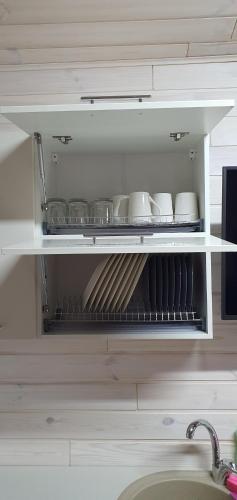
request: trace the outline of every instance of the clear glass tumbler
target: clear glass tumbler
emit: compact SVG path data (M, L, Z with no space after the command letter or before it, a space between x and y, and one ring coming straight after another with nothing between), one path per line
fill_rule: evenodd
M93 202L92 203L91 208L91 212L92 222L97 225L110 224L112 223L113 219L113 201L110 199L98 199Z
M83 199L70 199L68 202L68 223L71 224L87 224L89 219L89 206L87 201Z
M48 199L46 207L46 217L48 224L53 225L55 225L66 224L67 220L67 204L65 200L61 198L50 198L52 199Z

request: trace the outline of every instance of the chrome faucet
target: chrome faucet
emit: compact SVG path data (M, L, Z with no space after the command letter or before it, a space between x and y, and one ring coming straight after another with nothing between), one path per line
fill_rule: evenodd
M204 420L196 420L191 423L188 427L186 433L186 437L189 439L193 439L197 427L202 426L206 428L209 433L211 441L212 449L212 474L213 478L216 483L224 485L229 474L232 473L237 475L237 469L235 464L230 461L221 460L220 455L220 449L219 440L216 432L214 428L208 421Z

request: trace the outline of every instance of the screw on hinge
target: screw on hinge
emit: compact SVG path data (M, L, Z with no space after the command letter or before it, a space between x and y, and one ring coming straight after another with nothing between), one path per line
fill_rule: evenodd
M170 132L170 137L173 141L178 142L184 137L187 135L189 135L189 132L172 132L171 134Z
M65 136L61 135L63 136L52 136L53 139L56 139L61 143L65 145L68 145L71 140L72 142L72 137L68 135L69 136Z
M189 158L192 162L193 161L196 159L197 155L197 151L193 150L190 150L189 153Z
M52 153L51 158L51 159L54 164L58 164L58 154L56 153Z

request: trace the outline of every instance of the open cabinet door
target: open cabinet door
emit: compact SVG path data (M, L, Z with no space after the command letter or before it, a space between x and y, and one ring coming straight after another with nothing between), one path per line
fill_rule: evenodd
M151 150L154 146L161 149L171 146L170 133L182 131L185 135L182 140L182 146L187 147L191 143L190 136L202 136L210 133L213 129L232 108L234 104L234 100L205 100L207 101L141 102L106 102L69 105L49 105L0 107L0 112L9 120L31 136L36 132L40 133L45 141L52 144L52 151L64 151L65 145L55 142L55 136L66 136L72 138L70 142L70 149L79 153L83 152L124 151L137 153Z

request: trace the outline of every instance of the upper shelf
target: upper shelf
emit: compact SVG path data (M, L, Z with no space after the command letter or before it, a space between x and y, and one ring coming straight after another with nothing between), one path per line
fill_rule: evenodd
M151 152L171 150L180 150L195 146L202 136L208 134L234 106L234 100L205 100L207 101L133 102L106 102L69 105L45 105L0 107L0 113L24 131L31 135L35 132L41 133L51 151L58 152L75 152L80 153L91 152ZM174 142L170 137L171 132L189 132L180 142ZM61 144L52 136L72 136L72 141L66 146Z

